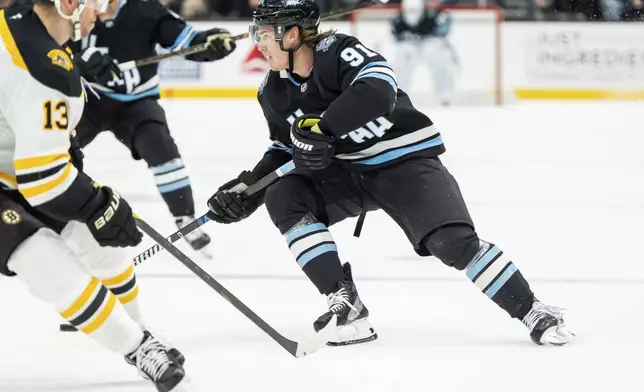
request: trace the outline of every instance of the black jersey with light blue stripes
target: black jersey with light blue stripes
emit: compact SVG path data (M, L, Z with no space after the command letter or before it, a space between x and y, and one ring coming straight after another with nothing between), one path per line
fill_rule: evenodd
M159 46L164 50L171 51L179 50L190 46L194 39L199 33L177 15L165 7L157 0L129 0L120 6L113 20L97 21L96 25L89 37L83 39L81 44L72 43L71 47L74 53L78 53L90 46L97 47L119 63L134 60L138 60L157 55L157 50ZM159 97L159 89L158 65L154 64L130 70L124 72L123 79L118 81L120 88L94 83L90 83L98 92L109 98L120 101L132 101L146 97Z
M260 86L258 93L258 99L268 123L271 140L275 141L258 167L267 166L258 172L265 172L281 162L291 147L290 126L298 117L307 114L318 114L324 116L319 126L324 132L335 136L336 159L347 164L351 170L368 170L415 156L437 156L445 151L441 137L428 117L414 108L408 95L398 87L395 72L384 57L365 46L355 37L341 34L335 34L321 40L314 49L314 62L311 74L305 80L288 72L270 72ZM276 159L277 149L281 152L280 159Z

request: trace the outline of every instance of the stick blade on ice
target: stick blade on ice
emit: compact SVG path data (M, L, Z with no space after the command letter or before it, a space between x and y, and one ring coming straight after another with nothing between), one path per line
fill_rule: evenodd
M298 343L296 352L294 357L299 358L308 355L323 347L335 336L337 324L337 315L334 315L327 325L321 330L313 337L311 339Z

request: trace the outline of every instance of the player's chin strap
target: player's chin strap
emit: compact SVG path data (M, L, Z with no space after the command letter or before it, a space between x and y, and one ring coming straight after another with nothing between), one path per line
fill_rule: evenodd
M299 31L300 31L299 42L297 46L293 48L286 49L283 45L283 32L282 35L282 40L281 38L279 42L280 44L280 49L283 51L287 51L288 53L289 59L288 70L292 72L294 68L294 55L297 50L304 44L304 40L301 35L302 31L303 30L298 27Z
M302 43L301 43L295 48L288 49L289 63L289 68L287 68L291 71L293 71L294 67L294 55L295 51L301 47Z
M61 0L54 0L55 7L59 15L63 18L72 22L73 30L72 41L78 41L82 38L81 34L80 15L85 7L86 3L86 0L79 0L79 4L77 8L73 11L71 15L67 15L62 11L61 6Z

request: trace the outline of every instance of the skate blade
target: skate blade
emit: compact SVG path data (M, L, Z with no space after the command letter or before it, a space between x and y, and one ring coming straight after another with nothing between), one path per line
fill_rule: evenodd
M295 355L296 359L310 354L325 346L329 341L335 337L337 325L337 315L334 315L327 325L321 330L313 337L303 342L298 343Z
M181 382L174 387L170 392L194 392L197 390L196 389L193 385L192 380L186 375L185 375Z
M332 346L342 346L358 344L376 340L378 336L370 322L365 318L356 321L348 325L342 326L338 326L335 331L336 333L335 337L328 342L327 345Z

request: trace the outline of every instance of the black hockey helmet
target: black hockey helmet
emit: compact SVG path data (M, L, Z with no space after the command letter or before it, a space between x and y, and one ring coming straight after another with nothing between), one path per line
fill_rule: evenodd
M250 35L256 43L260 41L257 33L260 26L275 26L275 31L276 41L280 42L280 46L282 50L293 52L297 50L303 44L302 40L297 47L290 49L284 49L282 41L285 32L292 27L296 26L303 30L310 30L317 31L320 21L320 12L317 3L313 0L261 0L256 8L253 12L253 18L254 24L250 29Z

